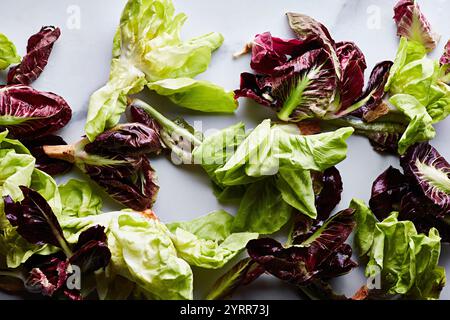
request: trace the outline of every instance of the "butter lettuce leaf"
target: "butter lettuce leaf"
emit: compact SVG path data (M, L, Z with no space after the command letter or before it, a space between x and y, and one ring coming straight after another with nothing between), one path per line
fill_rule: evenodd
M108 239L108 246L112 255L108 272L121 277L135 283L138 290L146 299L192 299L193 281L192 270L187 262L178 257L177 251L172 241L170 232L165 225L154 217L150 217L138 212L128 211L117 211L83 217L63 220L63 227L69 242L74 242L81 232L96 224L104 226ZM117 280L117 276L113 276L109 280L113 282ZM104 281L109 277L99 277L98 281Z
M284 201L297 210L313 219L317 218L317 210L315 204L315 195L310 172L305 170L289 170L281 169L277 177L276 185L281 194Z
M295 125L272 125L270 120L265 120L249 134L247 138L241 143L231 158L221 167L215 171L216 179L221 183L228 186L233 185L247 184L258 180L264 177L276 175L281 168L289 170L308 170L323 171L345 159L347 150L346 140L355 130L351 128L342 128L332 132L306 136L302 135Z
M103 203L101 197L92 190L91 186L87 182L74 179L70 179L67 183L59 186L59 192L61 196L62 208L62 215L64 218L69 217L80 217L99 214L101 213Z
M210 63L212 52L221 46L223 39L222 35L218 33L209 33L183 42L180 37L180 31L187 18L185 14L175 14L175 9L171 0L129 0L122 13L119 27L113 42L113 57L109 80L106 85L94 93L90 98L88 117L85 130L90 141L106 129L116 125L125 109L128 95L138 93L148 84L151 89L168 96L174 102L186 107L209 112L233 112L237 106L231 93L226 93L224 89L206 82L189 79L205 71Z
M186 223L178 223L167 225L172 232L172 240L177 250L179 256L185 260L191 265L209 269L216 269L221 268L233 258L242 250L243 250L249 241L258 238L258 233L250 233L246 232L238 233L231 233L234 217L224 211L218 211Z
M414 96L407 94L396 94L389 100L394 106L405 114L410 120L409 124L398 143L398 150L400 154L404 154L408 148L416 143L431 140L436 136L436 132L433 126L433 120L427 111L426 107L421 104Z
M153 90L160 95L168 97L173 103L194 110L206 112L220 112L227 113L234 112L237 106L237 102L234 98L234 92L225 92L223 88L208 81L196 80L189 78L178 78L174 79L167 79L148 83L147 86L150 90Z
M224 211L219 211L191 221L174 223L166 225L160 221L150 212L119 211L87 216L65 218L62 223L66 237L69 242L76 242L80 233L94 225L104 226L108 239L108 245L112 254L111 262L107 269L102 273L97 274L97 281L101 283L101 293L103 297L115 295L116 281L127 283L126 288L148 299L193 299L193 277L190 265L211 269L221 268L244 248L249 240L257 238L259 234L245 233L230 233L234 217ZM136 283L134 288L129 288L129 283Z
M445 82L441 80L442 73L442 69L439 61L430 59L427 55L427 50L423 43L415 41L402 37L394 64L391 69L389 78L385 88L391 95L390 102L394 106L406 116L409 121L408 126L398 144L398 151L401 155L406 151L408 147L417 142L427 141L433 139L435 135L434 124L447 118L450 113L450 87Z
M0 70L4 70L10 66L12 64L16 64L20 62L21 60L20 56L17 53L16 47L15 46L4 34L0 33Z
M302 134L296 125L272 124L271 120L265 120L247 135L242 124L235 125L205 139L193 152L194 159L196 164L201 164L214 183L216 196L221 200L240 200L240 206L235 220L233 224L233 230L239 232L248 231L263 234L271 234L281 229L290 219L294 209L312 218L317 218L317 213L311 171L322 172L335 165L345 159L347 150L346 141L355 129L349 128L342 128L332 132L306 136Z
M418 233L412 221L398 221L398 213L394 212L383 221L379 222L367 206L359 200L354 200L351 206L356 209L357 229L355 240L355 245L360 249L360 253L368 258L366 269L366 276L374 278L380 277L381 289L388 294L395 295L399 294L411 299L438 299L441 291L446 281L445 268L438 266L441 247L441 239L437 230L432 228L428 235Z
M269 235L274 233L281 229L290 219L294 209L283 198L282 193L278 190L274 177L270 177L249 185L242 197L238 212L233 223L233 231L238 232L246 231Z

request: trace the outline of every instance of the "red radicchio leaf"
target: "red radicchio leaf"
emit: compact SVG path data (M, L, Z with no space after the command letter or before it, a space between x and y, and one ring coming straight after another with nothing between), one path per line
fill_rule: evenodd
M25 285L28 291L31 292L39 293L45 296L52 296L60 289L64 286L69 275L67 269L69 265L68 261L59 259L55 257L49 256L45 261L36 266L30 271L26 280Z
M153 118L145 111L142 109L132 104L127 107L126 114L127 119L129 122L140 123L154 130L159 135L162 129L159 123Z
M446 44L444 53L440 59L440 64L443 65L450 65L450 39Z
M29 270L25 285L30 292L38 292L47 296L53 296L56 292L61 292L71 299L81 299L81 294L78 290L66 288L67 279L74 272L74 266L78 266L83 275L107 266L111 258L111 253L106 243L107 239L103 226L94 226L81 233L72 253L62 231L60 224L46 200L34 190L20 186L24 199L20 202L13 202L10 196L4 197L4 210L7 218L11 224L17 228L17 232L26 240L34 244L49 244L63 249L62 251L50 256L33 255L24 265Z
M14 202L10 196L4 196L4 209L6 217L13 226L17 227L17 232L30 243L42 245L49 244L63 249L67 252L68 245L65 239L60 225L55 215L47 202L38 192L23 186L20 187L23 194L24 198L21 202Z
M106 190L110 194L113 199L134 210L143 211L152 207L157 195L159 189L156 174L146 156L125 157L121 156L115 156L114 160L122 161L124 163L112 166L106 165L84 165L84 170L90 177L93 180Z
M404 220L409 220L413 222L418 232L421 233L428 234L431 228L435 228L439 231L439 235L443 242L450 243L450 226L445 220L439 207L434 204L426 197L416 192L409 192L401 199L399 219Z
M277 111L280 119L286 121L293 121L297 122L305 119L317 117L320 118L324 116L335 95L338 80L334 71L331 59L328 53L322 49L313 49L279 67L275 68L272 76L261 76L245 73L241 74L241 88L235 92L236 98L243 97L247 97L253 99L259 103L272 108Z
M355 226L355 223L353 218L354 210L348 209L337 214L331 218L319 229L300 246L283 247L280 243L275 240L266 238L250 241L247 246L248 252L251 258L259 264L269 273L283 280L296 285L305 286L322 277L329 278L344 274L357 265L351 259L351 247L343 245Z
M406 176L413 181L418 187L426 198L439 207L443 215L450 210L450 165L439 153L439 152L428 143L421 143L409 148L406 154L401 157L401 165Z
M126 124L121 124L97 136L95 140L85 146L85 152L104 155L119 154L139 155L153 153L159 153L162 148L158 132L151 128L139 123L130 123Z
M383 132L372 132L367 135L371 144L375 151L382 153L387 153L391 154L398 155L398 143L401 139L402 133L390 132Z
M51 158L44 152L43 147L45 145L68 145L60 136L52 135L46 136L31 140L22 140L22 143L27 147L30 152L36 159L36 168L41 170L52 176L65 173L71 170L74 164L63 160Z
M371 209L379 220L383 220L394 211L399 211L399 220L408 220L413 222L419 233L428 233L431 228L436 228L444 242L450 242L450 226L446 220L448 209L445 205L445 201L436 203L435 199L430 198L430 195L439 196L445 195L436 191L432 191L433 187L426 186L434 183L428 179L435 174L434 169L425 167L426 163L430 164L436 168L439 168L445 164L445 160L437 153L437 151L426 143L413 146L401 160L405 173L404 175L398 170L391 167L378 177L373 184L372 195L369 203ZM445 186L445 168L438 179L442 186ZM417 173L420 168L423 173Z
M421 11L417 1L413 0L400 0L394 8L394 19L397 25L397 35L405 37L409 39L423 44L428 51L432 51L436 46L439 40L439 36L432 32L430 24Z
M97 225L86 230L80 234L78 242L74 248L75 252L69 259L70 263L79 267L83 273L90 273L105 267L108 265L111 258L111 253L107 245L107 238L104 227Z
M25 266L26 270L30 270L25 284L28 291L41 294L46 296L63 295L72 300L78 300L82 299L81 292L77 289L68 289L67 285L67 281L71 275L75 272L75 266L80 268L81 276L85 276L99 269L106 267L110 263L111 253L106 244L107 238L103 227L97 225L88 229L80 234L78 242L74 247L74 254L69 257L65 256L60 252L50 256L34 255L26 261Z
M369 202L370 207L380 222L385 219L394 211L400 211L400 203L402 199L410 190L410 186L406 178L399 170L392 167L390 167L373 182L371 198Z
M354 268L358 266L358 264L352 260L352 247L348 244L344 243L339 247L335 250L335 254L331 255L322 265L322 270L318 276L321 280L325 279L325 280L329 279L346 274Z
M330 34L327 28L322 24L309 16L297 13L287 13L287 15L290 27L292 29L299 39L307 43L317 42L320 43L322 48L330 55L332 64L336 74L339 79L342 77L339 59L337 56L336 50L335 43Z
M252 49L251 68L256 72L269 75L272 74L275 68L280 66L287 62L290 58L298 56L304 49L303 42L299 40L295 39L286 40L274 37L268 32L256 36L253 42Z
M72 115L72 111L66 101L61 97L55 94L47 92L40 92L28 86L22 85L13 85L9 86L0 86L0 128L6 128L14 137L19 139L32 137L37 138L50 134L64 127L70 120Z
M21 64L10 69L7 81L8 84L18 84L29 85L38 78L46 66L54 44L60 36L60 29L52 26L45 26L38 33L29 38L27 48L27 53L22 60Z
M295 215L293 229L291 236L291 242L294 244L301 244L314 234L319 229L330 216L332 211L340 201L343 188L341 176L336 167L331 167L322 173L318 172L312 172L312 177L315 196L315 205L317 209L318 215L316 219L312 219L302 214Z
M367 87L364 92L359 98L356 102L362 101L368 99L366 103L361 107L351 114L357 117L362 118L367 121L373 121L375 120L389 111L389 108L384 109L380 109L380 106L383 102L383 98L385 95L385 86L389 77L389 73L392 66L394 62L388 61L384 61L377 64L372 71L369 80ZM397 144L394 148L397 149Z
M333 209L338 205L341 200L341 196L343 189L343 185L340 173L336 167L332 167L327 169L322 173L313 172L312 175L314 186L317 190L314 192L316 193L315 204L318 214L318 220L324 220L328 219Z
M342 71L340 90L341 106L340 110L344 110L351 105L361 96L364 85L364 72L367 67L364 55L357 45L352 42L340 42L336 44L336 52L339 59Z

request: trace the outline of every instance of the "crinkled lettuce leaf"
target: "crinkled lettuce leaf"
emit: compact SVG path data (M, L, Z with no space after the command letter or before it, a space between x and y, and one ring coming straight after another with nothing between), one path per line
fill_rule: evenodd
M62 208L62 215L64 218L69 217L82 217L92 215L100 214L103 203L101 197L92 190L91 186L87 182L74 179L70 179L67 183L59 186L59 192L61 196Z
M245 231L256 232L262 234L273 234L279 230L290 220L293 209L283 198L281 193L277 188L276 182L272 176L249 185L242 197L238 211L233 224L233 229L236 233Z
M223 187L216 176L215 171L225 164L233 155L236 150L246 137L245 126L242 122L234 125L205 138L201 144L193 151L194 162L202 165L203 168L217 186Z
M355 245L359 248L360 254L367 256L366 277L381 277L381 288L384 292L394 295L398 294L415 299L438 299L446 280L445 269L438 265L441 247L441 239L437 230L433 228L428 235L418 233L412 221L398 221L398 213L394 212L382 222L378 221L368 207L361 200L354 200L351 206L356 210L357 230L355 238Z
M171 239L171 233L163 223L155 219L136 212L119 211L84 217L68 219L62 223L69 242L75 241L78 234L92 226L97 224L105 227L108 238L108 246L112 254L110 267L113 273L131 281L135 282L141 294L150 299L192 299L193 280L192 271L188 263L178 257L176 249ZM111 281L115 281L117 277L112 277ZM106 279L102 277L99 281Z
M313 187L313 183L310 172L306 170L291 170L281 169L277 177L276 185L281 194L284 201L302 213L314 219L317 217L317 210L315 204L315 198L316 198Z
M223 41L222 35L218 33L209 33L183 42L180 37L180 31L187 17L183 13L175 15L175 9L171 0L129 0L122 13L119 27L113 42L113 56L110 75L108 83L92 95L90 99L88 117L85 129L88 137L91 141L99 134L117 123L126 106L127 95L140 92L148 82L151 89L168 96L173 101L185 107L203 111L226 112L232 112L237 108L231 93L226 93L224 89L204 81L196 81L189 79L205 71L210 63L212 51L220 47Z
M148 298L165 299L192 299L193 281L192 271L187 262L178 257L176 249L172 241L169 233L165 225L154 219L149 219L135 215L120 215L117 220L110 227L113 240L109 245L114 252L113 257L113 263L119 270L119 274L132 278L142 290Z
M342 128L332 132L306 136L301 134L296 125L272 124L270 120L265 120L246 136L243 124L235 125L205 139L201 145L194 149L193 155L196 163L201 164L214 183L216 195L222 200L240 200L240 205L234 224L233 230L241 232L246 231L256 232L262 234L271 234L281 229L289 220L294 208L304 214L312 218L317 218L317 210L315 204L315 196L310 171L322 172L345 159L347 149L346 140L353 132L353 128Z
M223 88L210 82L201 80L197 80L189 78L178 78L174 79L167 79L148 83L147 87L160 95L168 97L173 103L194 110L206 112L220 112L227 113L234 112L237 106L237 102L234 98L234 92L225 92Z
M246 232L238 233L231 233L234 217L226 212L222 210L194 220L186 223L175 223L168 226L172 233L172 240L177 250L179 256L191 265L209 269L216 269L222 267L244 249L248 242L258 237L258 233L250 233Z
M17 53L16 47L15 46L4 34L0 33L0 70L4 70L10 66L11 64L15 64L20 62L21 60L20 56Z
M410 120L409 124L398 143L398 150L400 154L404 154L408 148L416 143L431 140L436 136L436 132L433 126L433 120L428 113L426 108L413 96L408 94L397 94L390 98L390 103L405 114Z
M433 60L427 57L427 50L422 43L406 39L402 37L394 64L391 69L390 75L385 88L391 95L390 102L409 119L410 123L399 142L399 153L402 154L406 151L408 147L417 142L427 141L433 139L435 135L435 131L432 125L445 119L450 113L450 87L440 79L442 74L441 66L438 61Z
M75 242L81 232L94 225L100 225L105 227L108 238L108 245L112 254L111 262L104 274L98 274L97 279L101 284L103 298L114 292L115 281L129 282L136 283L136 288L131 289L148 299L192 299L193 291L193 277L190 265L213 269L220 268L224 265L244 248L249 240L257 238L259 234L245 233L230 233L234 217L223 211L218 211L206 216L187 222L172 223L167 226L150 214L131 211L120 211L80 217L74 217L63 220L63 227L69 242Z
M221 183L228 186L246 184L259 180L263 177L276 175L281 168L288 169L323 171L328 168L335 165L345 159L347 149L346 140L353 132L353 128L342 128L332 132L306 136L302 135L295 125L272 125L270 120L265 120L249 134L247 138L240 144L236 151L226 163L215 171L215 178Z

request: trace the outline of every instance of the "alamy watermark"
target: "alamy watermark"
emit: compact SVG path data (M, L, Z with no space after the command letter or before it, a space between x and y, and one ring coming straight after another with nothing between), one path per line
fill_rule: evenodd
M81 28L81 10L80 6L76 5L71 5L67 7L66 12L68 15L66 23L66 27L70 30L80 30Z

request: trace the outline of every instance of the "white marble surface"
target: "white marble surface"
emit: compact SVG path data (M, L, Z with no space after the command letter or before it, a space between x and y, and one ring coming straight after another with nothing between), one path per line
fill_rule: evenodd
M394 58L397 48L397 40L391 12L396 0L174 0L177 10L187 13L189 18L183 30L183 36L188 37L218 30L225 36L225 44L214 54L212 64L208 71L199 77L213 81L229 89L236 89L239 84L239 74L249 69L249 57L233 60L231 56L256 34L270 30L274 36L291 37L284 13L290 11L306 13L323 22L330 30L335 40L350 40L356 42L365 54L369 66L366 76L377 61ZM56 25L62 28L62 36L56 44L48 66L38 81L34 85L37 89L52 91L64 96L74 110L73 121L61 132L68 142L74 142L82 135L88 100L91 93L104 84L108 77L112 40L125 0L18 0L4 1L0 26L0 31L14 41L20 53L24 54L27 38L43 25ZM190 170L173 166L165 157L152 161L159 175L161 190L154 209L163 221L187 220L207 213L221 207L213 195L206 175L199 169ZM365 138L351 137L348 158L339 166L344 182L343 199L338 209L345 209L353 196L368 200L372 181L391 164L398 167L398 161L392 157L382 157L374 152ZM265 118L274 116L271 112L249 101L242 101L237 114L228 116L216 116L187 111L170 104L167 100L145 93L143 98L168 115L184 116L188 121L202 120L204 129L223 128L238 121L244 121L252 128ZM236 295L235 299L297 299L297 294L292 288L271 277L263 277ZM436 31L442 35L442 41L434 53L436 57L440 54L446 41L450 36L448 17L450 10L450 0L421 0L421 6ZM362 271L356 270L350 274L335 281L336 289L350 295L365 282ZM433 143L443 155L450 159L450 151L448 137L450 133L450 118L437 125L438 136ZM196 297L203 297L206 291L218 276L218 272L195 270ZM80 29L73 29L68 24L72 13L80 10ZM444 245L441 264L450 268L450 249ZM120 208L109 200L105 198L105 210ZM442 298L450 298L450 285L442 292ZM235 212L237 208L229 207L230 212Z

